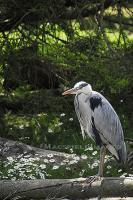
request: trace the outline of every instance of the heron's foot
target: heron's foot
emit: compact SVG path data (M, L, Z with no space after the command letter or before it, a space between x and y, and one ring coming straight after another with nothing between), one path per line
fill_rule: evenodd
M96 181L100 181L104 178L98 175L95 175L93 176L86 177L88 178L86 179L87 183L91 185L91 184Z

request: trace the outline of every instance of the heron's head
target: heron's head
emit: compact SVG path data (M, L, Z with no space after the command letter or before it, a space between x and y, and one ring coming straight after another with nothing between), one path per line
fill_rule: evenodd
M91 93L92 90L91 85L83 81L79 81L81 82L76 83L73 88L70 89L65 91L65 92L62 93L62 95L77 94L82 93L86 94Z

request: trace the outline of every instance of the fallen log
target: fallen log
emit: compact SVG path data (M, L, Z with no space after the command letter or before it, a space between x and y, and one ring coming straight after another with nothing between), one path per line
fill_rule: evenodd
M57 164L61 164L60 163L67 158L69 161L73 160L73 158L74 154L69 154L57 151L52 150L48 150L34 147L29 145L27 145L23 143L18 141L14 141L9 139L3 138L0 137L0 160L4 159L8 159L6 158L11 157L18 160L24 157L33 158L39 158L40 160L45 158L49 155L53 155L52 156L53 159L54 157L56 165ZM79 156L79 160L83 160L80 158Z
M25 155L30 154L31 156L35 156L37 153L37 156L46 156L48 154L52 153L56 155L60 155L59 154L63 156L64 155L70 155L65 153L64 153L51 150L47 150L39 148L34 147L29 145L27 145L21 142L8 139L0 137L0 156L3 157L10 157L8 156L16 157L21 154L21 155Z
M116 177L109 177L107 178L103 178L102 180L93 182L91 185L86 182L88 181L84 178L70 179L54 179L26 180L17 181L9 180L1 180L0 183L0 200L7 199L18 199L16 198L23 199L55 199L59 198L76 199L82 199L99 197L103 198L104 197L133 197L133 178L131 177L125 177L127 178L121 177L122 178Z

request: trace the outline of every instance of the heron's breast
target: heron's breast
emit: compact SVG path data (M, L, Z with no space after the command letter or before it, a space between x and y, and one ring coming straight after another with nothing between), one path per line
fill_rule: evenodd
M85 102L85 99L82 99L82 102L79 98L79 109L80 115L82 122L82 126L83 124L84 130L88 133L89 133L91 129L91 112L92 112L88 103L89 102Z

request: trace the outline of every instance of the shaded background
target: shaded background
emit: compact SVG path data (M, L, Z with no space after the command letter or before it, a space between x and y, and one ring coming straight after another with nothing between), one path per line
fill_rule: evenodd
M73 103L73 97L62 97L61 94L67 87L71 87L78 81L83 80L91 84L93 88L103 94L111 103L117 112L121 120L127 142L128 152L132 151L133 109L133 67L132 63L133 59L133 5L132 1L119 0L105 0L101 1L79 0L28 0L0 0L0 106L0 130L1 136L19 141L39 147L52 148L56 150L81 154L85 151L86 146L90 141L83 142L81 137L79 124L75 114ZM92 163L97 155L93 154ZM83 148L77 147L73 145L81 145Z

